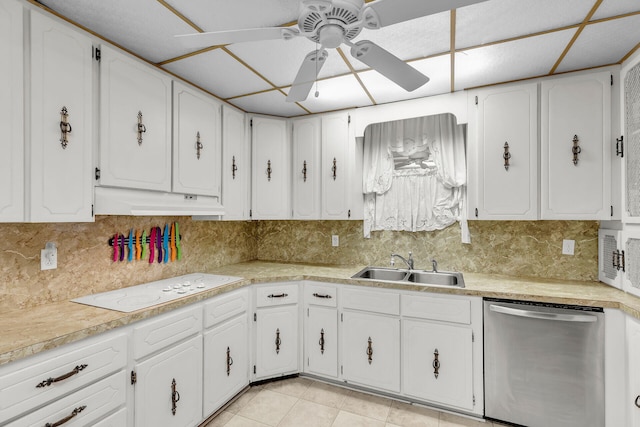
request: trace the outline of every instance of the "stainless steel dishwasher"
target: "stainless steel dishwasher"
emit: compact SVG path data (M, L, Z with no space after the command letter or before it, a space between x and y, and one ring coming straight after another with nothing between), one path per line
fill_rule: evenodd
M604 312L601 308L535 303L484 298L484 309L485 417L491 419L529 427L601 427L605 425L604 382Z

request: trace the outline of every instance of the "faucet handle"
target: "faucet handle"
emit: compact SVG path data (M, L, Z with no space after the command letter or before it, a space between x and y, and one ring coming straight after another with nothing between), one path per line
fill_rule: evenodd
M390 258L390 264L391 266L395 266L395 261L393 253Z

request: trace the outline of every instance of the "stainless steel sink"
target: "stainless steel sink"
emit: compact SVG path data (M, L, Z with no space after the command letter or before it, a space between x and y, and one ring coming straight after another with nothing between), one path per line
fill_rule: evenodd
M422 270L397 269L393 268L368 266L363 269L351 277L353 279L364 279L368 280L390 282L402 284L414 284L428 286L461 287L465 287L462 273L454 272L437 272Z

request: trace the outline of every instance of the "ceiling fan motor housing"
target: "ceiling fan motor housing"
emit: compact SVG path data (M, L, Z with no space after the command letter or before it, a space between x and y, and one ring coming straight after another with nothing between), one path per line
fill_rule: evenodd
M321 43L324 47L331 48L337 47L342 43L343 39L350 40L356 37L360 32L362 28L360 25L347 29L345 27L359 21L360 11L364 4L364 0L335 0L331 1L315 0L308 1L304 1L301 5L302 10L298 22L298 26L304 35L314 42Z

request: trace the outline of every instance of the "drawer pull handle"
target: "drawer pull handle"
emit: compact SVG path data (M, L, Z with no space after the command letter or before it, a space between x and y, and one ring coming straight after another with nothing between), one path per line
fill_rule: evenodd
M575 166L577 166L579 160L578 156L581 152L581 148L579 145L579 139L577 135L574 135L573 139L572 140L573 144L572 149L573 158L572 161Z
M71 414L64 418L54 423L47 423L46 422L45 427L57 427L62 425L69 421L75 417L86 408L86 405L75 408L71 413Z
M268 181L272 180L271 179L272 170L271 166L271 162L269 159L267 163L267 167L266 174L267 172Z
M637 407L640 408L640 395L638 395L635 400L635 402L634 402Z
M204 147L200 139L200 134L198 130L196 137L196 156L198 160L200 159L201 155L201 149L202 151Z
M511 159L511 155L509 151L509 145L506 141L503 147L504 149L503 157L504 163L504 167L506 171L508 171L510 166L509 161Z
M268 295L268 298L283 298L288 297L288 294L286 293L283 293L279 294L272 294Z
M143 116L141 111L139 111L137 117L138 118L137 125L137 130L138 136L137 140L139 145L142 145L143 140L143 136L142 134L146 132L146 127L143 123Z
M332 296L328 294L322 294L314 293L313 296L317 298L330 299L332 298Z
M172 413L175 417L176 414L177 408L177 403L180 399L180 395L178 391L177 390L177 384L175 378L172 381L171 385L172 395Z
M334 181L336 180L337 174L336 176L337 170L337 162L335 156L333 160L333 165L331 171L332 169L332 176Z
M434 369L434 375L436 379L437 379L439 375L440 363L439 358L439 354L438 349L435 349L434 352L434 359L432 365L432 366Z
M307 160L303 161L303 167L302 171L303 177L303 181L306 182L307 178L307 163L306 161Z
M227 376L230 376L230 373L231 365L233 365L233 360L231 356L230 355L230 349L228 346L226 352Z
M236 180L235 179L237 170L238 170L238 168L236 164L236 161L235 156L232 156L232 179Z
M54 383L65 380L77 374L89 366L87 364L83 364L77 366L71 371L61 376L54 378L49 378L36 385L36 388L43 388L49 386Z
M368 344L366 353L368 357L368 362L371 366L372 362L373 351L372 344L372 340L370 336L368 339Z
M276 331L276 338L275 342L276 348L276 354L279 354L281 343L280 332L279 327Z
M62 148L66 150L68 143L68 136L72 131L71 125L68 121L68 112L67 108L63 105L61 112L60 111L61 117L60 126L61 136L60 140Z
M325 342L324 335L324 329L321 329L320 336L319 344L321 353L322 355L324 352L324 346Z

